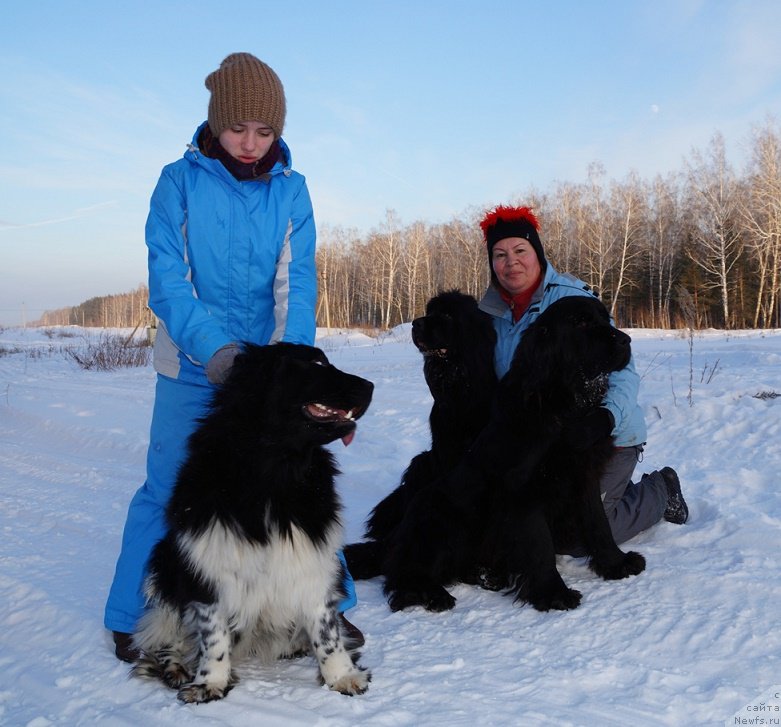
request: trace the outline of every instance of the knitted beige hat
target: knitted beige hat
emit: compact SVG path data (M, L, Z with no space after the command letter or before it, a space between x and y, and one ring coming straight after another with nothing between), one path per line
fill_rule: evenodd
M234 124L246 121L260 121L269 125L273 130L277 139L282 135L286 112L286 105L283 86L278 76L269 66L249 53L234 53L225 58L218 69L207 76L204 83L211 94L208 109L208 124L214 136L218 137L220 133Z

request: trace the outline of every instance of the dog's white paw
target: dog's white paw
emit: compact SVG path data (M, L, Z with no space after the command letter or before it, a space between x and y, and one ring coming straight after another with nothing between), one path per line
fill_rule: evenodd
M371 680L371 671L361 668L356 668L347 674L328 684L329 688L333 690L349 696L353 696L362 694L366 691Z

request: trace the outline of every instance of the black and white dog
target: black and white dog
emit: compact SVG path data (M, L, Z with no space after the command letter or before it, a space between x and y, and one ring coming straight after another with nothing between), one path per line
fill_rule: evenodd
M162 679L185 702L205 702L222 698L238 680L231 666L237 657L256 656L266 661L311 650L318 661L321 680L332 689L351 696L366 691L371 673L356 664L359 655L342 633L337 607L344 595L343 570L337 554L343 543L339 501L334 489L335 461L323 445L341 438L346 445L353 439L357 421L371 402L373 383L334 368L320 349L302 345L281 343L267 346L246 345L236 360L226 383L216 391L211 407L188 442L188 451L167 509L168 534L154 549L145 586L149 606L132 640L143 654L133 669L138 676Z

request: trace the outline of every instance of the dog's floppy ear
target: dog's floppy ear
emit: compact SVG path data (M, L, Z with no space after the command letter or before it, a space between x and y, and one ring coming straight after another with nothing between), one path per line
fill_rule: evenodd
M489 350L493 351L496 343L497 335L490 316L481 310L476 308L473 313L475 319L473 336L476 333L480 340L478 346L483 350Z
M513 366L519 366L524 372L523 379L530 391L539 390L550 377L550 367L556 365L556 361L552 360L552 352L555 348L555 331L538 319L524 334L515 352L513 359Z
M262 346L245 342L241 346L241 351L234 360L230 373L230 378L236 380L244 379L248 377L255 379L270 375L275 364L280 358L281 350L277 350L276 344Z
M515 354L514 361L518 358L518 365L522 367L524 384L530 393L539 392L554 385L568 386L570 377L579 369L579 363L574 357L574 351L568 340L568 332L571 328L562 317L559 309L546 312L532 324L523 336Z

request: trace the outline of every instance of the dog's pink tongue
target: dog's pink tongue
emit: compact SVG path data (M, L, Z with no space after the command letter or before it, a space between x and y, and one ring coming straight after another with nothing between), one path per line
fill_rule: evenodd
M351 431L343 437L341 439L342 443L343 441L344 446L349 446L349 445L352 441L354 438L356 429L354 429Z

